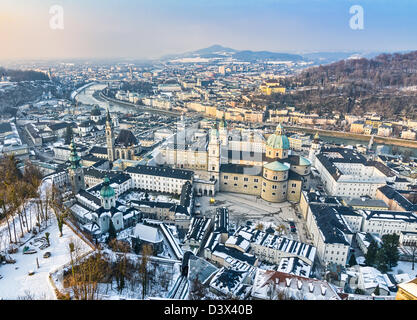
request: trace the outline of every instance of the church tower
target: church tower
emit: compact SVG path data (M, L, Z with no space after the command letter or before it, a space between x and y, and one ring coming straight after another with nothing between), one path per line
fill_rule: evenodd
M76 194L81 190L85 190L85 185L84 174L81 163L80 164L81 159L78 155L76 151L76 146L75 148L74 140L71 141L70 147L71 153L70 151L70 156L69 160L71 163L69 170L69 176L72 188L73 193Z
M106 139L107 149L108 159L111 164L115 159L114 140L114 135L112 123L109 111L109 109L107 109L106 126Z
M219 125L219 135L221 143L222 146L226 147L228 144L228 135L227 124L225 119L225 115L223 115L223 117Z
M212 129L211 129L209 134L208 155L208 170L211 179L215 179L219 180L220 164L220 146L219 133L216 127L216 125L213 125Z
M320 151L321 148L319 135L317 131L312 141L309 153L309 159L311 162L313 167L314 165L315 167L315 162L316 156Z
M106 175L103 182L103 186L100 192L101 200L102 207L106 210L109 210L116 205L116 198L114 189L110 186L110 181L109 179Z

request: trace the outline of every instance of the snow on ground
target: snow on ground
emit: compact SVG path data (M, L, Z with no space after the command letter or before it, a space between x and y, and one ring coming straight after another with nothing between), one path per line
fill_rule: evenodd
M29 293L36 299L55 299L55 295L48 278L50 272L65 264L70 262L69 245L70 242L79 243L81 247L81 252L86 252L92 249L73 232L70 228L65 225L63 227L63 237L59 237L59 231L56 219L53 219L52 224L34 238L39 238L45 235L45 231L50 233L50 242L51 246L42 250L37 248L33 238L28 244L38 252L34 254L23 254L23 246L19 248L17 253L10 256L17 261L15 264L7 264L0 266L0 274L3 278L0 281L0 299L15 299L25 296ZM48 251L52 253L50 258L43 258L43 254ZM28 275L29 271L34 271L35 274L31 276ZM36 259L38 257L39 265L39 269L37 268Z
M390 273L394 275L401 274L405 273L409 275L410 279L413 279L417 277L417 262L415 262L414 270L412 270L412 262L404 261L398 261L398 265L392 269L392 271L388 273Z
M66 225L63 226L63 237L58 237L60 235L56 219L50 210L51 217L46 228L42 228L40 233L35 236L31 234L25 234L23 238L20 238L21 244L18 249L17 253L8 255L13 259L16 260L16 264L6 264L0 265L0 299L15 299L29 295L36 299L56 299L48 278L49 273L66 263L70 262L69 247L69 243L73 242L77 245L79 244L81 252L86 252L92 249L83 241ZM31 218L35 227L36 215L36 205L29 201L26 205L28 220ZM0 228L0 240L3 239L2 247L6 249L9 240L6 222ZM50 232L50 247L44 249L40 249L42 242L34 240L44 237L46 232ZM51 184L49 179L44 181L40 187L41 197L43 198ZM23 249L26 245L37 252L33 254L23 254ZM44 252L51 252L51 257L47 258L43 258ZM20 229L16 218L16 233L20 235ZM33 271L36 273L31 276L28 275L29 271ZM39 264L39 268L37 268L36 258L38 258Z

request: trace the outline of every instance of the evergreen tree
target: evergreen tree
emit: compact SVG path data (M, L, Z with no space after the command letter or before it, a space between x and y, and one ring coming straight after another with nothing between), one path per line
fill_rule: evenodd
M389 270L388 266L386 253L384 249L385 248L379 248L376 255L375 265L376 263L376 268L383 273L385 273Z
M114 239L116 239L117 234L116 231L115 227L112 220L110 219L109 229L108 231L109 235L107 239L108 243L109 242Z
M383 249L385 254L386 262L388 266L389 270L396 266L397 266L399 258L398 245L399 247L399 236L396 234L387 234L382 237L383 242L381 250L382 249Z
M354 254L351 254L349 261L349 266L352 266L357 265L357 262L355 257Z
M377 241L372 240L365 255L365 264L369 266L371 266L375 265L376 261L376 257L378 250L378 246L376 242Z

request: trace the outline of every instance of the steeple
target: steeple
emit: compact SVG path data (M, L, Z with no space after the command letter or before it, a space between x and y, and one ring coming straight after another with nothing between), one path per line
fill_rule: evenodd
M71 164L70 163L69 172L69 177L71 184L73 193L76 194L82 189L85 189L84 173L82 167L81 163L81 159L77 153L75 144L73 138L70 145L70 155L69 160Z
M108 106L107 108L106 119L106 126L107 124L111 125L111 118Z
M107 149L108 159L111 164L115 159L114 140L114 136L112 123L108 107L107 106L106 126L106 141Z
M280 124L282 123L279 123L276 128L275 133L277 135L283 135L284 133L284 129L282 125Z
M69 160L71 163L71 169L74 169L81 168L81 164L80 163L81 159L78 155L77 153L75 144L73 138L72 139L70 146L70 155Z

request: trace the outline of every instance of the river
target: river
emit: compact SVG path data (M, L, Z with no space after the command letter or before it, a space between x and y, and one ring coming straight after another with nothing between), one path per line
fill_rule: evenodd
M323 141L328 142L341 144L348 145L354 145L361 144L367 146L369 142L367 141L351 139L347 139L343 138L335 137L320 135L320 137ZM411 156L413 157L417 157L417 149L415 148L411 148L398 146L390 145L386 144L374 143L372 147L372 150L377 150L375 149L379 146L385 146L387 150L384 150L384 153L391 153L393 146L400 153L407 151L411 152Z
M134 107L122 106L105 101L99 100L93 97L95 91L103 90L107 85L105 84L95 84L85 89L77 95L75 99L80 102L84 104L98 105L106 110L107 106L111 112L131 113L133 114L137 113L141 113L144 111L139 111ZM319 136L323 141L348 145L355 145L357 144L368 145L367 141L351 139L347 139L322 135ZM410 151L412 157L417 157L417 148L409 148L405 147L395 146L398 152ZM393 145L384 145L387 147L386 150L389 154L392 151ZM376 150L377 146L384 144L380 144L374 143L372 149Z

